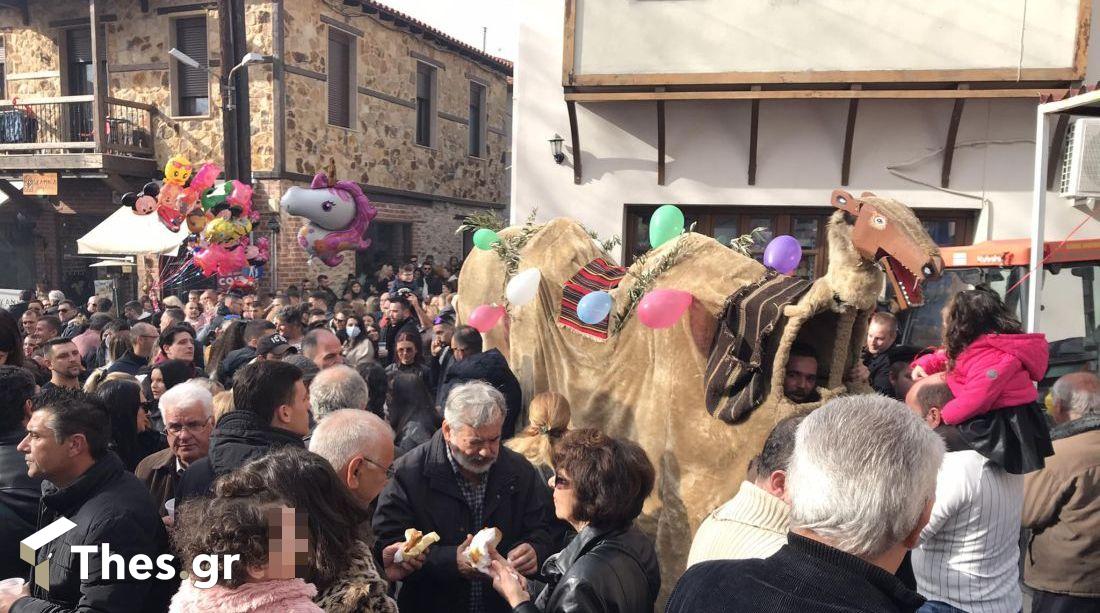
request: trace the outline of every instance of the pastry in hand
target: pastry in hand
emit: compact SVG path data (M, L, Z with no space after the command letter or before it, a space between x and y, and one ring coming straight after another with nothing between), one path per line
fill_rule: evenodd
M502 538L502 534L500 530L496 528L484 528L477 533L473 538L467 552L467 556L469 561L472 566L482 572L487 573L491 563L490 551L494 549L498 545Z
M439 541L440 537L436 532L432 532L425 534L414 528L408 528L405 533L406 539L402 546L395 552L394 561L400 563L408 559L414 558L422 554L432 545Z

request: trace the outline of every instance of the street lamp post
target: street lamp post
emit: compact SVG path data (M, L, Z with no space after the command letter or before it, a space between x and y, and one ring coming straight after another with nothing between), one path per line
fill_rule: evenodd
M218 79L224 90L222 109L229 129L224 131L231 134L237 133L236 118L236 107L234 103L236 93L235 89L234 78L236 71L249 65L262 62L267 59L263 55L253 52L246 53L239 63L232 67L224 79L207 66L202 66L198 61L174 47L169 50L170 56L186 66L195 69L204 68L212 76ZM237 141L232 138L223 138L223 152L226 176L249 182L251 177L241 177L236 151Z

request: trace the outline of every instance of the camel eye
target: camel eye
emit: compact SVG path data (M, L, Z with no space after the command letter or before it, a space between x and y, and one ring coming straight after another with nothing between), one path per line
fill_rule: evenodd
M874 215L870 221L872 226L878 229L883 229L887 226L887 221L884 216L880 215Z
M335 205L332 201L324 201L321 206L323 210L327 212L332 210Z

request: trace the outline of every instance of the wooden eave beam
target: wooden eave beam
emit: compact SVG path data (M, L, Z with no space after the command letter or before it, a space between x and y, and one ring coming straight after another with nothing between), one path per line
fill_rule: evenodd
M750 110L750 126L749 149L747 176L747 182L750 186L756 184L757 157L758 137L759 109L759 99L752 99ZM754 86L754 90L759 90L759 86Z
M848 112L845 131L845 137L842 157L841 178L841 186L848 186L850 177L851 159L854 137L854 132L858 110L859 98L852 98L849 102ZM851 89L861 89L861 85L853 85Z
M657 183L662 186L665 185L666 177L666 145L665 122L665 101L659 99L656 103L657 107L657 153L658 157L657 166Z
M572 150L572 158L574 174L574 183L578 185L581 184L582 175L581 154L579 143L579 132L576 111L576 103L572 101L567 101L567 110L570 127L570 131Z
M612 102L670 100L771 100L794 99L1037 99L1042 95L1057 95L1063 93L1064 89L1029 89L1017 89L887 90L765 90L759 89L727 91L690 91L592 92L567 92L564 96L566 101L591 103Z
M956 98L954 103L948 126L944 149L941 173L941 188L949 188L950 176L957 139L958 130L964 108L965 99L961 98ZM961 91L968 87L964 84L959 86Z

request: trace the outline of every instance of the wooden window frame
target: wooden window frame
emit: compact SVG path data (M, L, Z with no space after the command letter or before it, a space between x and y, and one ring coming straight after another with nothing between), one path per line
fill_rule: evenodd
M487 158L487 125L488 115L487 110L488 88L485 83L470 79L468 83L469 102L468 133L468 156L478 158ZM477 116L475 119L474 102L475 87L478 95L477 104Z
M182 99L179 81L181 70L187 68L177 61L173 60L169 61L170 115L174 118L209 118L213 116L215 104L210 85L210 73L201 66L204 59L208 68L210 60L210 22L206 11L177 14L169 20L169 29L170 47L179 48L178 35L178 22L182 20L201 18L205 21L207 48L206 58L192 57L200 62L200 68L207 73L206 83L207 87L207 112L203 114L192 115L182 113ZM186 54L187 50L181 49Z
M437 128L438 118L438 80L439 67L427 62L417 60L414 82L415 87L414 128L414 145L434 149L438 146ZM421 117L421 99L419 85L419 75L422 68L429 74L428 84L429 90L427 100L426 118L427 122L427 134L426 143L420 139Z
M329 126L354 131L357 124L357 96L358 92L357 81L357 70L358 38L348 31L330 25L328 29L327 44L327 69L331 72L333 64L331 54L332 49L331 42L333 38L341 39L347 44L348 56L346 80L347 88L347 126L334 121L328 104L330 97L334 95L332 90L334 81L331 74L326 75L326 121Z

